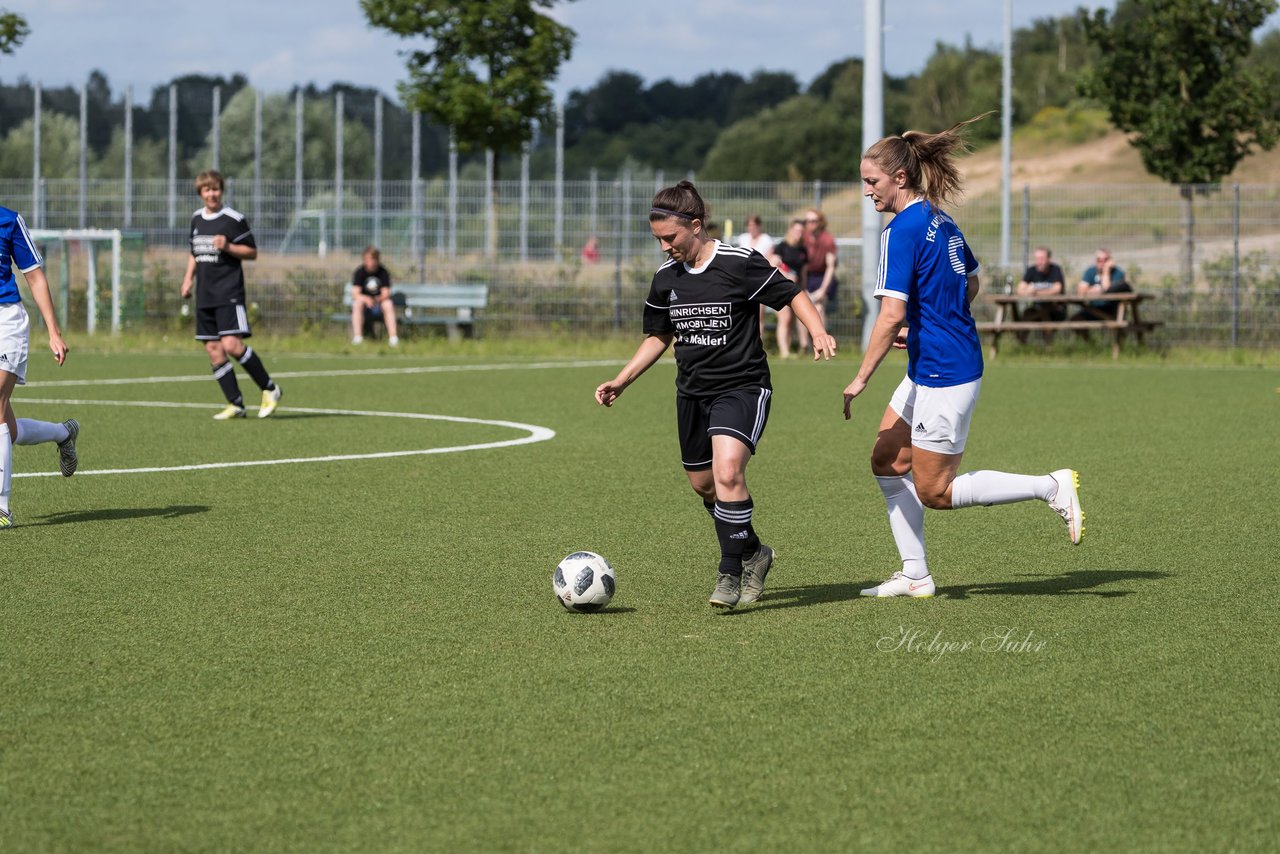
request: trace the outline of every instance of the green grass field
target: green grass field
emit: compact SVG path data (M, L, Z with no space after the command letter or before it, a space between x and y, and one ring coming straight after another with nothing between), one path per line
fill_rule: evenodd
M677 464L671 364L659 364L607 412L590 395L631 350L588 362L517 356L264 355L286 392L275 418L215 424L220 399L201 352L78 354L60 371L39 359L14 401L21 417L81 420L81 472L71 479L30 475L57 472L53 446L15 448L14 529L0 535L5 580L0 598L0 851L634 850L1274 850L1280 842L1275 587L1280 562L1278 371L1128 360L1114 365L1006 360L989 368L964 467L1040 473L1068 465L1081 471L1087 538L1073 548L1059 519L1040 502L928 515L928 540L939 596L931 600L860 600L857 591L897 568L883 502L865 463L877 421L903 366L896 353L844 423L840 398L855 361L774 363L774 412L750 475L758 530L780 555L763 602L720 615L706 605L718 556L711 524ZM552 599L549 575L561 556L584 547L604 553L619 570L619 595L603 614L569 614ZM498 447L341 460L315 458L437 450L541 438L540 427L555 437Z

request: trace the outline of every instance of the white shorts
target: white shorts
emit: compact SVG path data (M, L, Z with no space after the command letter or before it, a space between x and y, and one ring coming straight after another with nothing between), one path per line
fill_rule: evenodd
M889 405L910 427L913 446L939 454L956 455L964 452L971 420L980 393L981 379L956 386L937 388L918 385L905 377L893 394Z
M29 346L29 318L21 302L0 305L0 370L16 375L18 385L25 385Z

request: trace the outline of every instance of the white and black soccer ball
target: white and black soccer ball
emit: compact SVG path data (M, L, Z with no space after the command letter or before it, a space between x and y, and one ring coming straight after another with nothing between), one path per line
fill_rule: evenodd
M567 556L558 564L553 573L553 590L557 599L566 609L585 612L598 611L610 602L616 590L616 574L611 564L599 554L588 551L577 551Z

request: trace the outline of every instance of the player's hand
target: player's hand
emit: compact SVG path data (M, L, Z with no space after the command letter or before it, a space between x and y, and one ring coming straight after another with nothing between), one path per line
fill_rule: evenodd
M193 288L193 283L189 280L184 280L181 287L181 296L184 300L190 298Z
M909 328L904 327L899 330L892 344L893 348L902 350L907 349L907 344Z
M595 392L595 398L597 403L606 407L611 407L624 390L626 386L615 381L611 380L598 386Z
M51 333L49 337L49 346L54 356L55 360L59 366L64 364L66 357L69 352L69 348L59 334Z
M866 383L856 377L844 390L844 406L843 411L845 420L851 420L851 404L854 398L858 396L866 387Z
M222 234L217 234L212 237L211 245L216 249L220 251L224 250L227 245L227 237Z
M836 355L837 343L834 337L829 334L825 334L814 337L812 343L814 354L814 361L818 361L820 357L827 361Z

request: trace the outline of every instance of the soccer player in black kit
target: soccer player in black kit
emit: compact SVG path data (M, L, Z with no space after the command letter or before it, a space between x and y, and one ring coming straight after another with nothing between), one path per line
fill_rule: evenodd
M194 286L196 293L196 340L203 342L210 359L214 376L228 401L228 406L214 416L215 421L246 417L245 406L230 359L236 359L263 392L258 418L266 418L275 410L282 395L281 389L273 382L259 357L243 340L251 336L247 313L242 262L257 258L256 244L246 218L239 212L222 204L224 178L217 170L206 170L197 177L195 186L205 206L191 217L191 254L181 288L182 299L190 298Z
M766 354L759 333L758 314L761 303L775 309L790 306L811 335L815 359L833 357L837 347L807 295L754 250L729 246L706 235L706 207L692 183L685 181L660 191L653 199L649 219L652 233L668 258L655 275L644 308L644 341L615 378L596 387L596 402L608 407L675 342L678 429L682 461L691 485L714 520L721 555L715 587L709 601L713 607L726 608L760 599L774 556L772 548L761 543L752 525L753 502L746 485L745 469L763 433L770 407L771 385Z

